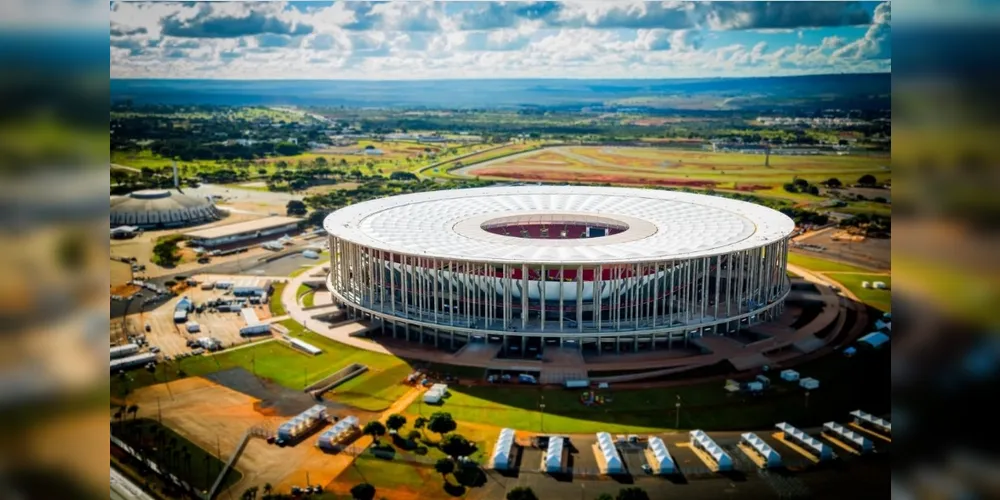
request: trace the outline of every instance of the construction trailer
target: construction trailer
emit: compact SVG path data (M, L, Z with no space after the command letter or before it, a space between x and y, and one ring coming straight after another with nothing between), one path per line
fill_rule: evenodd
M514 429L504 428L501 431L495 444L491 458L493 468L497 470L507 470L513 465L511 461L515 435Z
M256 312L253 308L244 308L240 311L247 326L242 327L239 332L241 336L246 337L252 336L267 335L271 333L271 324L263 323L258 319Z
M189 321L185 326L187 332L190 333L196 333L201 331L200 325L196 322L192 321Z
M564 388L569 389L575 389L588 388L590 384L589 379L577 379L575 380L568 380L564 381Z
M860 410L856 410L849 413L854 419L854 423L859 426L868 429L891 436L891 421L876 417Z
M752 433L743 433L741 436L741 443L750 448L763 459L764 467L767 468L780 467L782 462L779 454L770 446L759 437Z
M690 442L692 446L705 452L713 459L719 471L731 471L733 466L731 457L713 440L705 433L701 430L692 430L690 433Z
M606 467L606 473L610 475L623 474L625 471L622 459L618 451L615 447L610 434L606 432L600 432L596 434L597 441L597 445L601 454Z
M832 449L827 445L802 431L787 423L777 423L775 427L784 434L786 440L803 448L808 452L812 454L820 461L826 461L834 458Z
M800 376L798 372L790 369L787 369L780 372L780 376L784 381L794 382L799 380Z
M828 422L823 424L823 434L828 436L849 446L859 453L863 454L873 451L873 445L872 441L862 435L835 422Z
M809 377L807 378L803 378L799 380L799 386L807 390L814 390L819 388L820 384L818 380L814 378Z
M563 473L563 463L565 448L565 437L557 436L550 436L548 440L546 451L543 458L544 467L546 472L551 473Z
M289 442L294 441L302 437L309 432L324 424L327 420L327 408L323 405L315 405L278 427L277 438Z
M139 352L140 347L136 344L132 343L122 345L110 348L110 359L115 359L122 358L133 355Z
M669 453L666 445L660 437L654 436L649 436L648 443L649 450L654 460L653 466L656 473L662 475L674 474L676 471L676 466L672 457Z
M348 439L357 433L360 427L358 417L351 415L342 419L329 429L321 434L317 441L317 447L326 451L336 451L338 447L344 445Z
M129 356L110 360L110 368L111 372L116 372L120 370L126 370L146 365L151 362L156 362L157 356L155 353L144 353L134 354Z

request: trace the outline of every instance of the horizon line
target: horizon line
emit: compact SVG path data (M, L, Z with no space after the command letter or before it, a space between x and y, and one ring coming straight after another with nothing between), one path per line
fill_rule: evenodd
M354 78L223 78L201 77L134 77L128 76L110 77L111 82L116 80L123 81L157 80L178 81L184 80L197 81L216 81L279 82L283 81L294 82L324 81L351 82L405 82L438 81L486 81L525 80L584 81L591 80L614 81L669 80L730 80L754 78L796 78L826 76L885 75L891 76L891 71L875 71L867 72L854 72L813 73L790 75L719 76L659 77L508 77L405 78L362 79Z

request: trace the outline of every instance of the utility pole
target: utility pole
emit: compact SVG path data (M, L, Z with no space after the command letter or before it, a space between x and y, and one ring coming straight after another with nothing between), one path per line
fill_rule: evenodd
M157 400L158 420L158 424L159 422L162 426L162 413L160 403L160 398L158 395Z

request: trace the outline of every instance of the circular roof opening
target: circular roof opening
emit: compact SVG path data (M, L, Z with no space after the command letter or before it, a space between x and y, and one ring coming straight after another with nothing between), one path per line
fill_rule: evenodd
M128 195L132 198L139 199L158 199L172 196L169 190L151 189L149 190L143 190L132 192Z
M597 238L621 233L629 229L629 225L624 222L610 218L579 214L522 214L518 215L490 219L481 224L480 228L487 232L498 235L526 239L557 240Z

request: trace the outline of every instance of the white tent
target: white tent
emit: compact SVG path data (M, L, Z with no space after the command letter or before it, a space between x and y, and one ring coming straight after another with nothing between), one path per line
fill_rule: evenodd
M870 452L873 448L872 441L858 433L851 430L835 422L828 422L823 425L823 430L825 433L832 434L834 438L845 442L855 447L859 452L864 453Z
M562 459L565 437L549 437L548 444L544 458L544 463L546 471L552 473L557 473L562 472Z
M510 455L514 440L514 430L509 428L504 428L501 431L495 444L492 456L493 468L501 470L507 470L510 466Z
M650 436L648 442L649 447L656 461L656 472L659 474L672 474L676 471L674 462L668 451L666 446L661 438L654 436Z
M815 454L820 461L833 459L833 454L832 449L822 442L810 436L804 432L787 423L777 423L775 427L784 433L786 439L803 446L809 451Z
M860 410L856 410L849 413L855 418L855 423L864 426L874 427L875 429L888 434L891 434L891 422L874 416Z
M741 439L745 444L749 446L754 450L764 459L766 468L781 466L781 459L779 454L771 447L759 437L752 433L745 433L741 435Z
M710 455L717 465L720 471L727 471L732 469L732 461L728 454L711 439L707 434L700 430L694 430L690 432L691 444L701 449Z
M608 474L620 474L624 472L622 460L618 452L613 443L611 435L606 432L600 432L596 434L598 446L605 461Z
M780 372L780 377L784 380L793 382L799 380L799 374L796 370L787 369Z

